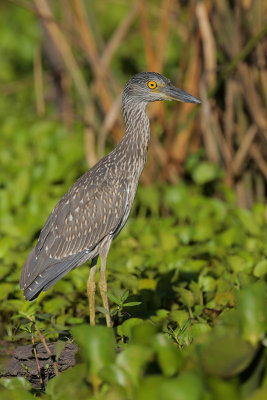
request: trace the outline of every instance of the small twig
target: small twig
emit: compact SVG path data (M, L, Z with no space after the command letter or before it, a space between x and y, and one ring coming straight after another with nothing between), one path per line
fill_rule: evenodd
M107 44L105 48L101 57L100 62L106 69L110 63L113 56L121 44L125 36L136 17L137 11L138 10L137 3L134 3L132 7L130 8L129 12L124 19L123 19L118 27Z
M238 69L241 79L241 85L242 83L244 94L245 92L244 98L246 102L249 111L256 124L260 129L266 141L267 139L267 121L265 108L262 102L258 92L257 93L256 85L251 76L251 70L246 63L241 63Z
M145 0L139 0L138 4L139 6L141 29L143 40L145 52L146 63L150 71L153 71L154 67L156 64L156 58L154 52L150 29L148 20L147 9Z
M209 88L214 86L216 79L216 44L210 21L210 17L208 14L207 6L202 2L197 2L196 7L196 14L199 25L200 32L203 39L202 41L203 45L204 61L205 66L206 80L207 85Z
M267 33L267 23L265 23L259 32L249 40L239 53L226 67L222 73L219 77L215 86L209 90L208 94L208 98L213 97L227 77L231 75L238 66L250 53L259 42Z
M40 339L44 346L53 364L54 370L57 377L59 374L58 367L53 354L51 352L47 344L45 339L37 325L35 321L34 324L34 325L37 332L40 338Z
M109 77L111 74L105 65L100 62L99 53L95 42L90 24L88 24L85 17L84 6L81 0L73 0L73 4L75 15L75 21L80 38L86 48L85 55L92 69L94 75L94 79L95 83L94 88L100 100L102 106L105 113L109 111L112 107L113 99L106 81L103 77ZM118 142L121 137L121 130L119 124L113 126L112 132L114 139Z
M213 114L210 102L208 100L207 87L203 78L200 82L200 91L203 104L201 108L201 120L200 119L201 129L208 159L218 164L220 157L216 136L214 134L214 127ZM200 110L200 108L195 107L190 114L190 118L193 114L195 109L198 109L198 113Z
M32 338L33 350L36 361L37 367L38 372L41 386L42 388L44 385L44 384L41 374L41 369L38 358L36 348L36 346L33 335L32 334Z
M45 112L44 89L43 91L43 73L42 68L41 51L40 46L37 46L34 57L34 81L36 100L36 104L37 114L40 116L44 114Z
M99 137L98 144L98 155L103 158L104 154L104 153L107 135L108 133L112 128L116 122L117 119L121 108L121 96L118 96L115 100L110 110L106 115L103 123L100 129L98 136Z
M94 119L95 107L93 102L91 102L87 104L84 111L85 125L85 132L84 136L85 144L85 152L87 163L91 168L98 160L98 158L95 151L95 138Z
M54 369L56 377L57 376L59 375L58 367L53 354L51 352L47 344L45 339L40 330L35 320L31 316L27 315L27 318L32 322L33 322L35 328L37 332L44 347L45 347L46 351L50 358L53 364Z
M259 148L256 144L252 144L250 149L250 153L252 157L261 171L266 180L267 180L267 164Z
M238 149L232 162L232 167L233 171L236 176L240 175L242 170L242 166L246 157L248 154L255 136L257 132L257 127L255 124L251 125L246 134L242 139L240 147Z
M166 44L168 39L169 27L170 27L169 22L171 18L171 13L173 9L173 5L174 1L172 0L162 0L161 8L161 12L158 31L157 38L157 47L156 66L156 70L161 73L163 69L164 58L166 51L167 47Z
M52 21L48 22L47 19L42 19L43 25L51 37L54 44L57 50L69 73L72 78L78 92L84 104L87 104L88 100L90 97L88 87L85 79L73 54L72 50L58 25ZM53 19L53 15L51 9L47 0L34 0L37 10L44 15L49 18Z

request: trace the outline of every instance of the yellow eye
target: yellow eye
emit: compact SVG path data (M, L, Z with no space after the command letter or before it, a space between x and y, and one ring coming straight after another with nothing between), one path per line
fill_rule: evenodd
M157 87L157 83L154 81L149 81L147 84L147 86L151 89L155 89Z

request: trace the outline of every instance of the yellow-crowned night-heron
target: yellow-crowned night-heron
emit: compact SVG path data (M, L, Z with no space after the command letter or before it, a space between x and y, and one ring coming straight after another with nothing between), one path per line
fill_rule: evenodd
M144 72L133 76L126 84L123 95L123 113L126 125L125 135L113 151L100 160L97 164L77 180L55 207L48 218L38 240L36 246L30 253L22 270L20 281L20 286L27 300L34 300L42 290L46 291L71 270L91 259L92 263L87 284L87 290L89 302L90 323L95 325L95 276L97 259L99 255L101 263L99 287L104 307L107 312L106 317L107 325L111 326L107 293L106 272L106 259L112 241L119 233L127 221L132 206L140 176L146 162L150 133L149 120L145 110L147 103L162 100L173 100L190 103L201 103L198 99L172 85L169 80L157 73L151 72Z

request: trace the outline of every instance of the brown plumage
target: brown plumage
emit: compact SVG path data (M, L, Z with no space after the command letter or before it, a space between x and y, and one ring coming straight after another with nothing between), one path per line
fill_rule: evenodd
M20 281L20 286L27 300L34 300L42 290L46 291L68 272L89 260L93 259L89 278L87 284L87 288L90 305L90 320L94 325L94 301L95 283L94 279L97 257L101 258L100 290L104 305L108 309L105 274L107 254L111 243L126 223L134 200L139 178L146 162L147 152L150 136L149 122L145 109L147 103L159 100L176 100L186 102L200 103L198 99L172 86L168 80L159 74L147 72L136 75L126 84L123 95L123 110L126 127L126 131L124 137L114 150L102 159L92 168L76 181L55 207L46 222L35 247L30 253L22 270ZM110 317L107 313L107 324L111 325Z

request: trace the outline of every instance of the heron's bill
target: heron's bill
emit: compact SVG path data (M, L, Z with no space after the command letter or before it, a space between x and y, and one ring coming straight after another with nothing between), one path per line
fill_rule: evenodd
M174 86L167 86L160 88L160 90L159 91L166 96L166 99L171 100L183 102L188 103L201 103L201 101L197 98L186 92Z

